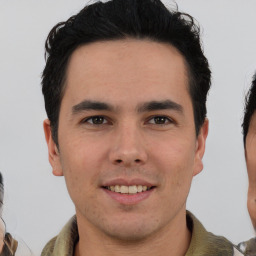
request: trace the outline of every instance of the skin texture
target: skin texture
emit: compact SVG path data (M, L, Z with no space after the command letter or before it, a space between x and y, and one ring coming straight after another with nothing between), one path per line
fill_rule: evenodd
M184 255L189 246L190 234L186 227L185 206L193 176L199 173L203 167L202 161L208 129L208 121L204 123L197 138L196 138L192 104L188 89L188 80L184 59L178 51L170 45L143 40L127 40L100 42L82 46L75 51L71 57L67 72L66 87L60 110L58 133L59 150L52 139L49 120L44 121L45 135L49 150L49 160L53 168L53 174L59 176L64 175L69 193L75 205L80 239L76 247L75 255L129 255L133 252L142 255L162 255ZM147 198L138 202L129 204L117 202L101 187L114 181L119 178L128 183L149 183L155 187ZM82 101L95 101L111 105L109 110L81 109ZM175 107L148 109L148 102L171 102ZM101 125L93 123L97 118L92 120L92 116L103 116ZM161 117L161 123L154 117Z
M246 137L246 144L245 153L247 169L248 172L249 184L247 201L247 205L249 213L254 229L256 229L256 170L256 156L255 158L256 152L256 112L252 115L251 119L247 136Z

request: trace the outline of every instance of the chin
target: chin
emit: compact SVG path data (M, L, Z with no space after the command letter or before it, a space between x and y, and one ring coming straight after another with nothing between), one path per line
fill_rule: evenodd
M147 222L144 220L143 222L142 220L138 222L138 220L133 222L132 223L131 221L132 220L121 223L117 221L115 223L109 224L107 228L105 228L104 233L108 236L120 241L127 242L131 242L144 240L151 236L154 233L159 229L157 225L155 224L158 224L151 221Z
M110 237L111 237L116 240L118 240L122 242L138 242L144 240L148 237L150 236L151 232L147 232L140 230L137 229L133 230L130 227L129 230L109 230L105 233Z

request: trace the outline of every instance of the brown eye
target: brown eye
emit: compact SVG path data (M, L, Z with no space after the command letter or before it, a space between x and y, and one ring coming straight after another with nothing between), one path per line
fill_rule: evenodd
M166 122L167 121L168 121L166 117L164 117L158 116L160 117L154 117L154 120L156 124L165 124Z
M88 118L83 122L85 122L95 125L99 125L107 123L106 119L102 116L93 116L89 118Z
M172 123L172 120L169 118L165 116L156 116L152 118L149 120L150 125L151 124L153 124L162 125Z

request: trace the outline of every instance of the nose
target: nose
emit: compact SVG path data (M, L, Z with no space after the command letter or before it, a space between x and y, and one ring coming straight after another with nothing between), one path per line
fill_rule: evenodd
M119 128L115 134L109 156L110 160L113 164L122 166L127 167L137 166L145 164L147 160L147 155L145 146L145 142L141 133L140 132L138 127L134 126L135 127L128 126L124 126Z

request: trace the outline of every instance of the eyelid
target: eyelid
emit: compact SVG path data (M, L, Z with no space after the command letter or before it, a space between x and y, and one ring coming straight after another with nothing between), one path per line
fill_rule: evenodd
M160 115L154 115L147 118L146 122L151 124L154 125L159 125L157 126L164 125L172 124L176 123L173 118L172 118L168 116L159 114ZM151 123L150 122L150 121L158 117L166 118L168 121L167 123L161 124L153 123L155 124Z
M102 115L91 115L93 116L89 116L87 117L82 119L80 123L84 124L95 125L95 126L104 125L108 123L110 123L109 117L108 119L106 116ZM93 122L89 122L89 120L93 120L91 119L98 117L105 119L103 120L105 121L101 124L94 124Z
M112 124L112 122L110 118L103 115L93 115L86 117L81 120L80 123L85 124L87 124L97 126L109 124ZM159 115L151 115L151 116L147 118L145 123L148 123L152 125L156 125L159 126L164 125L175 124L176 123L174 119L169 116L165 115L157 114ZM162 124L155 123L154 120L154 118L159 118L157 117L164 118L168 121ZM93 118L102 118L104 119L103 123L95 124L92 121ZM91 121L91 122L88 121L92 120ZM152 121L153 119L153 122L150 121Z

